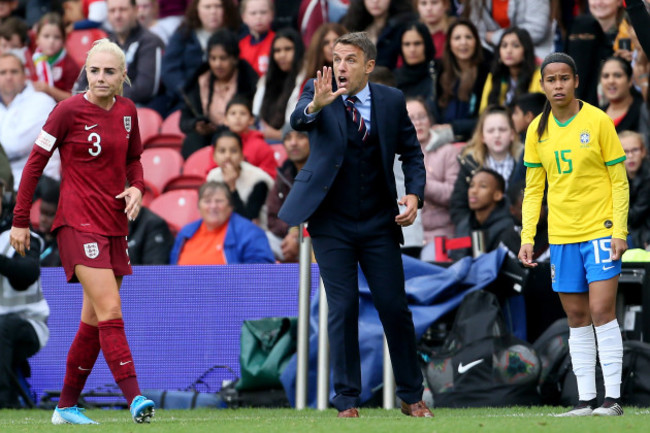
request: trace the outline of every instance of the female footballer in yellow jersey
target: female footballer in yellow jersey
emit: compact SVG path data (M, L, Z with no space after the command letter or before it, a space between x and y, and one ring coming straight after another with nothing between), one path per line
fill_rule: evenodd
M525 145L524 162L527 168L523 214L522 245L518 257L525 266L533 268L533 242L546 182L548 180L549 240L551 247L551 273L553 290L558 293L570 326L569 348L574 372L577 378L579 401L576 407L560 416L621 415L620 394L623 349L621 334L615 315L615 302L622 255L627 248L628 184L624 165L625 155L611 119L599 109L577 99L574 94L579 82L575 63L571 57L563 53L551 53L541 65L542 87L548 99L543 112L529 126ZM597 351L604 377L605 401L596 409L596 385L595 372Z

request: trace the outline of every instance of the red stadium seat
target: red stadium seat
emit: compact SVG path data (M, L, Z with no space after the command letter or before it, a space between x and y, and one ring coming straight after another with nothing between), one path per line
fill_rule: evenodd
M95 41L107 37L107 33L100 29L85 29L83 30L74 30L68 35L65 44L68 55L81 67L85 64L87 53L90 49Z
M210 170L216 167L212 157L213 151L213 146L206 146L192 153L187 159L183 167L183 175L196 175L201 176L205 179Z
M172 149L162 148L157 148L153 149L145 149L141 156L141 161L144 171L144 179L155 188L154 193L163 191L164 187L169 180L181 174L181 169L183 165L183 159L180 153Z
M142 199L142 206L147 207L148 208L153 199L160 195L160 192L157 187L156 187L146 180L144 180L145 186L144 193Z
M173 149L180 153L183 143L183 137L171 134L160 133L155 135L148 138L143 144L144 149L165 147Z
M435 248L436 262L449 262L453 261L448 257L448 251L457 249L472 248L472 240L471 236L462 237L458 238L448 238L443 236L439 236L434 238L435 244Z
M198 191L194 189L176 190L167 192L162 194L151 202L149 209L165 220L169 226L171 231L175 234L185 225L200 218L198 207Z
M194 189L198 190L201 185L206 182L206 177L197 175L189 174L182 174L178 176L173 178L168 181L164 188L164 192L182 189Z
M186 136L181 130L179 124L180 124L181 110L176 110L167 116L164 120L161 127L161 133L179 136L183 138Z
M138 107L137 110L141 142L146 143L150 138L159 134L162 123L162 117L158 112L152 109L144 107Z
M270 145L274 153L274 155L276 162L279 168L284 163L287 158L287 153L285 148L283 144L281 143L275 143L277 144L272 144Z

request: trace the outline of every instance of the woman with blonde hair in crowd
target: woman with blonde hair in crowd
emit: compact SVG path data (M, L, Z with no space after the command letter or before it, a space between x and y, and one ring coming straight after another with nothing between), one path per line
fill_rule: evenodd
M490 106L484 110L480 117L472 137L459 156L460 170L455 183L450 203L450 211L452 222L457 224L470 212L467 193L472 176L479 168L489 168L498 172L503 177L507 184L515 172L515 168L520 158L523 147L517 134L511 117L504 107L496 106Z

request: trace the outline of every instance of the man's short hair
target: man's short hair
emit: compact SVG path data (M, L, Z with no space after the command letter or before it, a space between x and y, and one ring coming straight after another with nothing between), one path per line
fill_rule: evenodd
M337 38L334 43L334 47L338 44L351 45L355 46L362 50L364 54L365 61L375 60L377 56L377 50L375 44L371 41L366 32L351 32L353 33L348 33Z

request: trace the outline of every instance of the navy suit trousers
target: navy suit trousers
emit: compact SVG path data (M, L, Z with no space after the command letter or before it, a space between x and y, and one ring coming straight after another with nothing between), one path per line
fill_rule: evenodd
M359 304L358 271L359 265L366 278L387 339L397 388L397 396L410 405L422 399L423 379L417 359L415 333L411 313L408 307L404 286L404 274L396 227L391 212L386 212L361 221L349 219L336 214L316 215L310 219L309 228L312 239L314 251L325 287L329 309L328 322L331 362L335 395L331 402L339 411L360 406L361 378L358 333Z

